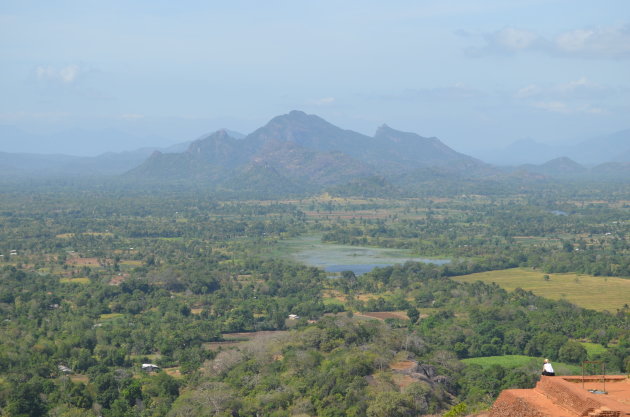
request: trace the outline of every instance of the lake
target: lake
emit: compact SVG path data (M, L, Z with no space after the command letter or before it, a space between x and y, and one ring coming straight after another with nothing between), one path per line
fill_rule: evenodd
M331 273L349 270L358 275L371 271L374 267L384 267L396 264L402 264L408 261L431 263L439 265L449 263L450 259L431 259L414 256L409 250L355 246L321 243L321 236L315 235L309 235L284 242L287 246L293 259L308 265L322 268L326 271Z

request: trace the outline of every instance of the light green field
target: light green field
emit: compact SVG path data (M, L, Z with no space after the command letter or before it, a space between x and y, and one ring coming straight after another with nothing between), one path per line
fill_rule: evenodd
M468 365L471 364L476 364L484 367L488 367L495 364L509 369L526 366L535 369L539 368L542 370L543 359L535 357L520 355L504 355L502 356L497 356L483 357L463 359L462 362ZM572 375L581 374L582 371L580 366L576 365L568 364L557 362L553 362L553 366L557 375Z
M506 368L514 368L531 364L537 364L541 359L522 355L505 355L503 356L498 356L482 357L462 359L462 362L466 364L475 364L486 367L496 364Z
M61 278L60 281L62 283L72 283L87 284L90 282L89 278L85 277L78 277L76 278Z
M124 316L120 313L106 313L100 315L100 320L103 321L113 320Z
M605 353L608 349L606 348L600 344L594 343L584 342L579 343L586 349L588 356L589 359L593 359L594 356L597 355Z
M506 290L511 291L519 287L525 290L531 291L535 294L546 298L558 300L563 299L583 307L601 311L606 310L613 312L621 308L626 304L630 304L630 279L610 277L597 277L588 275L567 273L568 274L548 274L550 279L546 282L543 278L545 274L544 272L521 268L485 272L455 277L454 279L461 282L470 282L481 281L487 283L494 282Z
M143 261L137 260L122 260L121 262L120 260L120 265L133 266L141 266L145 263Z

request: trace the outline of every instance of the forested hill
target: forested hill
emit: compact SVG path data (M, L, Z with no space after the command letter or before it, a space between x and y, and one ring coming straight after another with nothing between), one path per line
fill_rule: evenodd
M287 181L305 188L347 183L352 180L377 174L396 176L424 168L445 168L472 171L490 168L480 161L452 150L436 138L425 138L415 134L398 131L384 125L371 137L335 126L317 116L293 110L288 114L273 118L269 123L242 139L231 138L225 131L220 131L192 143L186 152L179 154L167 154L155 153L144 163L127 174L129 179L169 181L174 179L204 181L229 185L233 187L240 185L244 188L250 187L243 173L251 171L253 165L262 165L273 169L273 176L285 177ZM236 182L235 178L240 178L242 182Z

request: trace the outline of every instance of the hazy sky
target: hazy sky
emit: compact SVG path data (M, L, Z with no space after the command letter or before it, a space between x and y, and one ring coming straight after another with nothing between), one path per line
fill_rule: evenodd
M487 0L346 1L312 0L233 0L229 1L103 0L50 1L0 0L0 124L40 133L77 129L117 129L140 136L155 136L145 145L164 145L188 140L222 127L248 133L276 115L298 109L317 114L338 126L370 134L382 123L426 136L436 136L459 151L504 145L524 137L546 142L588 137L630 128L630 0Z

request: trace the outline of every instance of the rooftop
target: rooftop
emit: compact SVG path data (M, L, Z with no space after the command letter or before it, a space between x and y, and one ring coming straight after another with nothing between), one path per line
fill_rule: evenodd
M630 379L626 376L581 376L551 377L543 376L534 389L513 389L503 391L497 399L490 412L490 417L618 417L630 416Z

